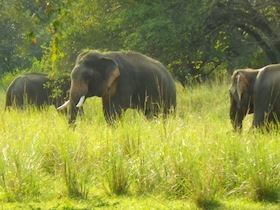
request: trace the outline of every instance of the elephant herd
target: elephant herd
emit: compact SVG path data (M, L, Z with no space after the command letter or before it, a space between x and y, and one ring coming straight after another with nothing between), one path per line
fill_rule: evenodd
M53 82L47 74L37 73L29 73L21 75L14 80L7 89L5 110L12 106L23 107L26 102L41 107L46 104L56 106L58 110L68 110L68 123L72 125L75 121L79 110L87 98L95 96L102 98L103 113L107 123L111 124L121 117L122 113L129 108L141 110L147 118L158 116L161 112L165 117L176 109L176 88L174 80L164 65L158 61L140 53L132 52L113 52L101 53L94 51L88 51L80 54L71 73L71 78L67 77L64 84L58 88L61 93L59 97L53 97L55 86L49 85ZM268 125L271 122L277 122L280 117L280 64L266 66L260 69L238 69L233 73L231 85L229 89L230 101L230 116L231 122L235 131L240 131L242 128L242 121L247 114L254 113L253 127L260 127Z
M64 104L56 109L61 110L68 109L69 117L68 124L73 124L76 119L78 111L84 102L88 97L97 96L102 98L103 112L106 120L109 124L120 118L123 112L129 108L142 110L148 119L161 113L165 116L174 110L176 106L176 90L175 83L171 75L162 63L142 54L133 52L109 52L104 54L93 51L88 51L80 54L71 73L71 82L66 83L70 88L69 98ZM45 83L49 81L47 74L30 73L22 75L15 79L9 87L6 94L6 109L14 104L20 106L24 106L24 98L28 102L40 107L44 104L53 104L62 103L61 99L67 94L67 88L63 90L62 97L57 100L49 100L53 89L45 88Z

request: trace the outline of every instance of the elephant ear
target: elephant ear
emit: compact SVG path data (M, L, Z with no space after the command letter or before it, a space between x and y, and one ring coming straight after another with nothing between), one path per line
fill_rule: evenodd
M80 62L82 60L84 56L88 54L88 51L87 51L80 53L77 58L76 60L76 64Z
M118 78L120 76L120 72L117 64L113 59L107 58L101 58L99 62L100 66L102 69L102 73L104 77L107 88L108 91L111 87L116 78Z
M239 100L241 100L242 94L245 90L247 90L249 83L247 76L244 73L240 72L239 72L236 77L236 84L237 92Z

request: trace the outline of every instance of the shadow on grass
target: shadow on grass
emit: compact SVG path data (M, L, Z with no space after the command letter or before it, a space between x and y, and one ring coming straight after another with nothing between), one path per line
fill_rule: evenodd
M28 209L37 210L41 210L45 209L52 210L57 210L61 209L66 210L89 210L96 209L113 208L117 208L117 206L121 203L117 202L109 202L104 199L101 197L94 197L90 200L86 199L73 199L65 201L61 201L58 203L54 203L50 206L46 205L42 206L43 205L39 203L32 205L28 204L27 206L23 204L23 205L16 206L23 209L28 206Z
M276 203L280 203L280 189L271 188L265 187L267 188L261 188L257 189L255 193L256 193L256 200L262 202Z
M201 209L208 210L212 210L223 209L226 207L223 204L216 199L214 198L205 197L201 196L203 197L199 197L194 200L197 206Z

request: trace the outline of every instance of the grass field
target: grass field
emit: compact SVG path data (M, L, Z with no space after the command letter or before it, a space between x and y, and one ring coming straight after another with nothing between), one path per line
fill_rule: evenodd
M141 113L131 110L125 113L124 118L114 126L107 126L101 110L101 102L99 98L88 99L85 105L85 116L78 119L75 130L68 127L65 116L58 114L54 107L41 111L30 108L24 112L17 110L4 112L5 95L3 90L0 94L0 156L0 209L146 209L280 209L280 135L277 130L267 133L250 130L252 116L247 117L244 123L244 131L240 134L233 132L228 115L229 106L228 89L229 84L227 80L199 86L183 88L178 85L178 105L177 113L166 120L159 118L148 122Z

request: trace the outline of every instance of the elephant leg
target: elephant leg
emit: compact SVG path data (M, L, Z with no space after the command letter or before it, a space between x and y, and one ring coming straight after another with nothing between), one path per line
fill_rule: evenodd
M138 109L144 110L142 111L147 119L152 119L162 113L163 115L166 111L166 110L162 102L161 104L160 100L156 98L158 97L148 96L143 96L139 99L138 104Z
M168 116L172 111L173 110L164 105L161 105L157 102L148 102L144 108L142 109L146 118L149 119L154 119L152 118L157 117L162 114L163 119L164 118L167 118Z
M147 119L152 119L154 115L153 114L152 110L147 108L144 109L144 114Z
M113 124L118 120L116 119L120 119L122 116L122 110L120 109L116 110L116 108L113 112L111 109L103 108L103 111L105 119L108 124Z
M253 127L261 127L268 123L268 121L270 114L268 112L269 108L269 104L268 102L260 101L255 101L254 112L253 123Z
M153 104L147 105L144 109L144 115L145 115L147 119L151 119L158 116L161 112L161 110L159 106L159 104L155 103L151 103ZM163 113L164 113L163 109L162 112Z
M272 101L270 106L269 107L267 119L267 121L273 123L277 126L279 124L280 116L280 106L279 108L280 101L280 97L278 93L277 95L273 97L273 101Z
M272 124L276 124L276 123L278 120L278 118L275 112L272 112L268 114L267 115L265 119L265 123L268 127L269 126Z
M102 100L103 104L103 112L105 119L108 124L114 124L116 122L117 118L121 118L122 114L123 111L119 105L114 105L117 103L109 103L105 100Z
M272 110L268 113L266 119L265 117L265 122L267 122L267 126L269 126L270 128L271 124L275 124L274 125L278 126L280 117L280 113L276 110L278 110L278 108L276 108Z
M273 121L273 114L275 109L277 105L277 98L273 90L270 86L265 86L265 87L258 85L257 87L256 85L254 92L255 92L254 103L254 110L253 127L261 127L266 126L267 129L268 127L269 122Z
M23 97L18 96L20 97L15 97L14 100L14 102L16 105L17 106L21 109L24 110L24 97L22 96Z

